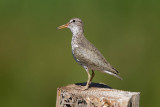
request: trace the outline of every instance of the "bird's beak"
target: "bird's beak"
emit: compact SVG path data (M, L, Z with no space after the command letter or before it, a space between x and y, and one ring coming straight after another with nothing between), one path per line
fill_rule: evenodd
M57 27L57 29L60 29L67 28L69 24L68 23L61 26Z

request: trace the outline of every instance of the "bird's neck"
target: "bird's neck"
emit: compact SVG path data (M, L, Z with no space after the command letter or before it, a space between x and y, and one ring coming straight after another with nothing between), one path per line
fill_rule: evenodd
M70 29L72 33L73 38L74 37L79 35L83 35L83 28L81 27L76 26Z
M83 29L79 28L73 28L75 29L71 29L72 35L72 39L71 43L72 47L72 50L74 50L74 48L79 46L79 43L81 43L83 38L84 38Z
M83 32L75 32L73 33L72 31L72 41L78 41L76 42L83 40L81 39L85 37L84 36Z

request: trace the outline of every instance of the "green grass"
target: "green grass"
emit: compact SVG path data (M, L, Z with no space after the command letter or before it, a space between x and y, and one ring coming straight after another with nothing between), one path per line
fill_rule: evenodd
M124 80L122 81L113 77L114 76L107 75L97 72L93 81L96 82L102 82L107 84L113 88L130 91L137 91L141 93L140 107L160 106L158 99L160 99L159 93L160 87L159 83L160 79L159 64L160 57L159 59L160 52L159 48L160 44L160 30L159 32L160 24L160 20L159 10L160 12L159 2L155 0L149 1L151 0L144 1L140 0L132 1L123 0L123 1L114 0L102 1L95 1L91 0L85 1L63 0L49 0L45 1L41 0L0 0L0 11L1 15L0 20L0 82L1 86L0 91L0 107L54 107L56 102L56 91L57 87L79 82L83 82L87 81L87 75L84 69L77 64L72 57L70 44L72 35L68 29L58 30L55 28L66 23L73 17L78 17L82 19L84 23L84 29L86 37L101 51L106 58L120 73Z

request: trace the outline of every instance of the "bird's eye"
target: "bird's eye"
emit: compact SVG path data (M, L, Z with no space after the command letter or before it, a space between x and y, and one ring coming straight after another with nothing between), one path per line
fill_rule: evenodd
M75 22L75 20L72 21Z

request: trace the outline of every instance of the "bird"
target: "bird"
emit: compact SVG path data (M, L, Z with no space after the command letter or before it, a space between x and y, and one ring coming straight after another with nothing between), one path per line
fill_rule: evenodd
M85 86L81 89L84 90L85 90L89 89L91 82L95 74L94 71L98 71L112 75L122 80L123 79L119 76L119 72L113 67L112 66L105 58L97 48L88 40L86 38L84 35L84 28L83 30L84 25L81 19L79 18L72 18L68 23L61 26L57 27L57 29L69 28L71 30L72 34L71 46L72 48L72 54L76 62L82 66L86 71L88 75L88 79ZM90 75L89 71L92 71L92 75Z

